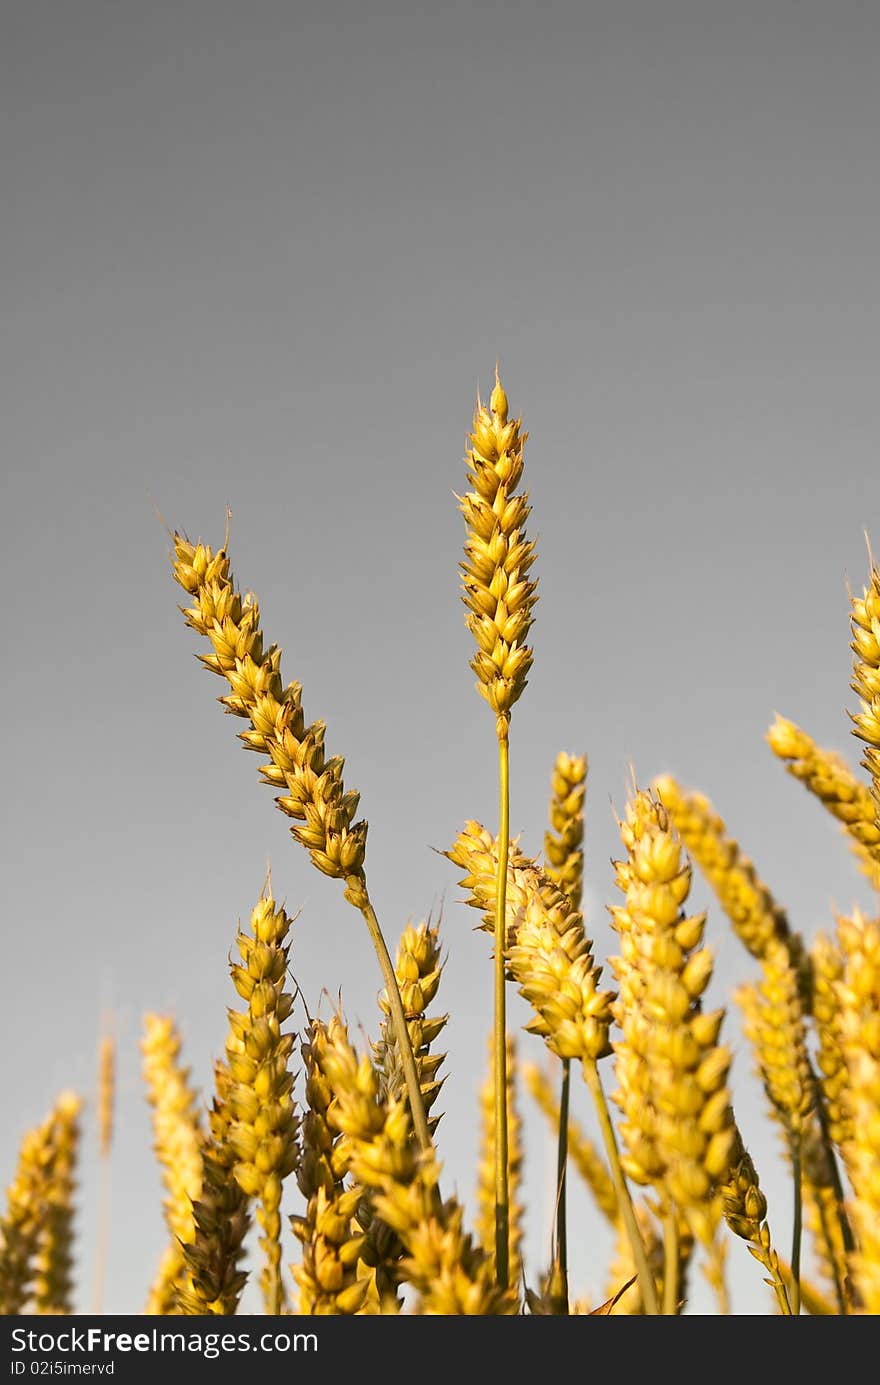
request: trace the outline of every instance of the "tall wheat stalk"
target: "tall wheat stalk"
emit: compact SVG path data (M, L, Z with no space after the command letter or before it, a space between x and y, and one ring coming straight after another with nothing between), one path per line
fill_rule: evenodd
M467 527L464 561L461 565L466 622L479 647L470 665L478 677L477 688L495 714L499 773L499 849L496 879L494 973L494 1104L495 1120L496 1270L499 1287L506 1288L509 1281L509 1199L508 1178L506 990L504 958L510 801L509 772L509 733L511 710L525 688L534 654L525 642L532 623L537 584L527 576L534 559L534 545L526 540L524 525L530 511L527 494L515 492L522 476L525 435L520 419L510 420L508 398L497 376L487 409L478 397L466 460L471 489L459 502Z

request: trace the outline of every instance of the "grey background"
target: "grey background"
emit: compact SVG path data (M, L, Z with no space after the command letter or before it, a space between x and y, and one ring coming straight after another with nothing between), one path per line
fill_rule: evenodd
M512 825L532 852L542 845L551 762L560 748L589 754L587 918L600 960L615 949L606 913L631 762L641 784L664 769L708 793L806 936L870 895L834 825L774 760L762 737L777 708L858 763L846 712L851 709L847 581L862 587L877 513L878 10L872 3L595 3L29 4L4 6L0 92L4 630L6 727L2 750L5 1104L0 1169L10 1179L19 1138L68 1084L92 1098L101 1015L114 1013L121 1057L106 1312L140 1311L165 1239L137 1046L145 1009L177 1015L196 1082L208 1085L233 995L224 960L238 919L247 919L271 859L276 894L297 910L292 963L311 1005L340 991L352 1028L373 1033L379 977L365 929L336 884L314 872L213 699L222 689L193 659L199 643L180 618L160 521L220 544L229 505L234 574L260 597L267 634L284 648L283 676L302 680L306 715L323 718L368 820L370 889L391 944L406 921L443 909L448 1062L439 1139L446 1185L472 1204L478 1086L484 1072L492 990L488 951L441 849L471 815L492 823L497 813L492 715L474 690L456 572L464 533L454 499L475 392L490 388L495 363L530 436L525 459L540 582L533 676L512 722ZM732 1006L727 1024L739 1120L759 1162L777 1245L789 1253L789 1182ZM535 1279L548 1257L554 1147L526 1098L528 1272ZM576 1184L572 1196L573 1286L597 1300L604 1287L609 1237ZM84 1136L78 1306L91 1308L97 1198L96 1132L90 1108ZM756 971L698 878L691 901L709 907L718 1001ZM773 1311L759 1269L738 1242L729 1257L735 1313ZM693 1276L689 1312L715 1311L699 1274ZM592 1129L584 1091L574 1107Z

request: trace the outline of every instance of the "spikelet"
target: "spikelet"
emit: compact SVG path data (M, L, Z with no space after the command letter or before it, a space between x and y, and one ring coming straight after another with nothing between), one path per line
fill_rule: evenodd
M535 558L534 543L526 541L524 525L530 511L527 493L515 492L523 473L523 452L527 434L521 431L521 419L508 419L509 403L497 376L487 409L478 398L466 460L470 489L459 504L466 523L465 560L461 563L463 600L468 612L466 623L479 648L470 665L477 676L477 688L496 714L500 734L505 734L511 711L525 687L534 655L526 643L533 619L537 583L527 577Z
M245 747L269 758L260 771L265 782L282 791L275 801L284 813L295 820L290 832L308 851L315 866L326 875L347 880L347 894L358 907L365 892L364 869L367 823L354 821L360 795L345 791L342 775L345 762L339 757L327 758L324 747L325 725L319 721L306 727L299 684L281 685L279 648L273 645L264 651L258 603L251 594L242 595L234 586L225 549L215 551L201 543L193 545L177 532L173 537L173 576L192 598L192 606L180 608L188 625L211 642L213 653L199 657L204 666L227 680L231 693L218 699L228 712L249 721L249 729L238 734Z
M657 1188L667 1209L676 1209L695 1237L707 1247L712 1245L720 1212L715 1193L728 1168L736 1134L726 1082L731 1056L717 1041L724 1011L703 1012L701 997L712 976L712 954L702 943L706 915L685 916L683 909L690 887L690 868L663 804L647 791L635 793L619 826L628 859L615 862L616 883L625 896L625 904L611 907L612 925L620 936L621 955L609 959L620 987L613 1011L623 1037L614 1046L619 1087L613 1098L625 1116L620 1130L627 1150L624 1167L635 1182Z
M292 922L282 905L276 906L271 894L264 893L251 911L251 937L239 929L236 941L242 964L231 963L232 982L248 1010L229 1013L231 1032L239 1042L226 1056L231 1080L227 1098L231 1117L229 1140L238 1158L232 1171L243 1192L260 1203L255 1214L263 1233L260 1243L265 1257L261 1285L268 1313L278 1315L284 1302L281 1275L281 1201L283 1180L296 1168L298 1120L292 1095L293 1075L288 1068L295 1036L281 1031L292 1010L293 997L285 987L289 946L284 945Z
M182 1246L193 1240L193 1199L199 1196L202 1180L202 1149L204 1133L197 1107L197 1098L189 1083L189 1070L180 1063L181 1037L171 1017L148 1013L145 1017L142 1041L143 1071L153 1115L154 1150L161 1167L165 1190L164 1213L171 1242L164 1255L149 1295L146 1313L163 1315L175 1313L176 1292L186 1278Z
M414 1141L409 1111L403 1098L381 1099L378 1076L368 1056L358 1057L342 1025L336 1027L324 1059L324 1069L336 1095L328 1114L330 1123L345 1136L351 1171L358 1183L372 1192L378 1214L398 1234L407 1252L401 1265L405 1278L418 1292L416 1312L428 1315L504 1315L517 1313L517 1295L511 1290L501 1290L494 1282L491 1263L464 1230L462 1208L453 1198L441 1203L438 1190L439 1169L433 1149L420 1150Z
M810 994L809 961L805 954L802 939L790 929L786 914L759 876L752 862L728 833L724 822L704 795L696 792L686 793L671 775L663 775L654 780L654 787L692 859L698 864L732 924L735 932L752 956L761 961L774 942L784 942L797 969L803 997L807 1004Z
M737 1136L729 1173L721 1189L721 1199L724 1218L731 1231L746 1242L750 1253L766 1270L769 1277L766 1281L774 1290L782 1315L791 1315L791 1307L778 1256L772 1245L770 1229L767 1220L767 1201L761 1189L756 1168L737 1131Z
M551 779L550 830L545 832L544 843L545 870L550 878L568 897L574 909L580 909L583 891L583 868L584 807L586 779L588 766L586 757L573 757L561 751L556 759Z
M506 1074L507 1082L509 1223L508 1235L510 1283L518 1283L522 1276L523 1205L521 1200L523 1169L522 1125L517 1098L517 1052L515 1037L508 1033ZM490 1035L489 1051L490 1067L479 1093L481 1141L477 1177L477 1216L475 1232L486 1256L494 1263L495 1251L495 1141L494 1118L494 1080L491 1062L493 1049Z
M193 1201L193 1238L181 1248L187 1273L175 1283L175 1311L187 1315L205 1316L210 1315L226 1316L235 1314L247 1277L240 1265L244 1252L244 1241L250 1226L249 1200L232 1173L237 1159L230 1137L232 1119L229 1103L231 1079L227 1063L218 1059L214 1066L214 1094L208 1120L210 1133L202 1147L202 1186L200 1196ZM240 1052L240 1044L231 1032L226 1046Z
M880 890L880 828L875 821L875 804L870 788L857 779L841 756L820 747L796 724L778 715L768 731L767 739L773 752L783 761L788 772L803 783L843 826L862 870L875 888Z
M340 1133L329 1125L328 1115L336 1093L324 1066L328 1048L336 1043L337 1030L344 1027L341 1017L333 1016L328 1023L315 1019L310 1024L307 1042L301 1046L306 1075L306 1108L302 1124L302 1155L297 1172L297 1184L307 1200L306 1215L290 1217L291 1228L302 1245L302 1261L290 1268L299 1288L299 1313L305 1315L351 1315L363 1312L371 1293L379 1306L374 1274L360 1263L366 1238L355 1220L365 1192L358 1186L346 1188L345 1181L349 1166L348 1150Z
M536 1013L526 1028L544 1038L549 1048L559 1056L592 1063L610 1052L609 1039L612 993L599 990L601 971L592 957L592 943L586 936L581 915L545 872L510 843L506 902L508 971ZM465 871L461 884L471 892L467 902L484 913L484 927L494 920L496 890L497 842L481 824L471 820L445 855Z
M853 1280L865 1314L880 1314L880 1113L880 924L855 911L850 918L840 917L837 922L839 945L845 963L842 978L836 984L839 1006L840 1039L846 1065L847 1080L843 1097L848 1117L849 1137L841 1148L853 1193L850 1212L857 1245L850 1258Z
M82 1107L81 1099L74 1092L63 1092L53 1111L52 1152L44 1194L45 1199L34 1264L33 1297L33 1312L44 1315L67 1315L73 1313L73 1265L75 1176L80 1138L79 1120Z
M872 561L869 585L863 589L862 598L851 596L851 631L853 637L851 647L854 655L852 688L859 698L860 710L855 714L850 714L853 725L853 734L863 742L865 747L862 764L870 776L874 811L874 824L880 834L880 572ZM880 850L874 842L875 853L880 861Z

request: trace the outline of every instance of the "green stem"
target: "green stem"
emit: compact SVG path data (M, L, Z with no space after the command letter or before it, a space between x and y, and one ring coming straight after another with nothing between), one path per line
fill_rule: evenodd
M679 1237L678 1218L674 1207L669 1207L664 1220L664 1250L663 1315L673 1316L678 1314Z
M584 1060L583 1065L584 1076L594 1100L609 1162L609 1167L621 1217L630 1242L634 1262L638 1275L642 1300L646 1315L660 1315L660 1307L656 1286L648 1262L646 1250L638 1225L622 1166L611 1116L602 1086L596 1063Z
M569 1302L567 1248L567 1198L566 1193L568 1146L568 1130L570 1095L570 1059L563 1059L563 1065L560 1099L558 1141L557 1177L556 1244L556 1257L564 1299L561 1308L564 1315L569 1313Z
M364 918L374 945L382 972L396 1040L403 1067L414 1129L421 1148L426 1151L431 1149L432 1145L417 1068L393 964L376 915L365 889L361 893L351 892L357 896L357 904Z
M801 1142L800 1134L794 1134L792 1140L792 1163L794 1194L793 1237L791 1264L792 1281L791 1300L791 1312L793 1316L800 1316L800 1271L802 1228L802 1208L803 1204Z
M500 1289L507 1289L509 1281L509 1200L508 1175L507 1066L506 997L505 955L506 947L506 899L509 845L509 755L508 722L499 717L498 730L500 813L494 942L494 1027L493 1032L494 1066L495 1176L495 1212L496 1278Z

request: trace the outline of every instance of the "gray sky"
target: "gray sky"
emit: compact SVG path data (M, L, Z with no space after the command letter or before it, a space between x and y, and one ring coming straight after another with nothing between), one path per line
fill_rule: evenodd
M32 0L3 16L1 97L0 382L4 439L2 567L9 718L3 746L7 1092L0 1169L8 1182L19 1138L67 1084L91 1095L101 1013L113 1009L121 1044L107 1312L139 1311L165 1240L137 1047L145 1009L178 1016L196 1081L207 1085L233 997L225 955L271 864L276 893L299 911L291 960L309 1001L340 990L351 1025L374 1033L379 975L362 921L298 848L213 698L222 690L193 660L199 641L182 624L156 506L170 524L218 545L229 505L234 574L260 597L267 637L283 646L283 676L301 680L307 717L322 717L370 824L367 865L372 896L392 946L403 924L443 907L448 1068L439 1138L445 1183L471 1202L492 970L443 849L469 816L493 823L497 810L493 718L474 690L458 586L464 446L477 388L489 388L497 357L513 410L523 415L539 585L533 674L512 724L512 826L530 852L542 846L551 763L560 748L589 754L587 923L601 961L615 949L606 914L631 761L642 784L664 769L708 793L806 936L869 898L837 829L774 760L762 737L777 709L858 763L852 738L847 580L860 589L869 572L864 531L877 535L878 339L878 10L869 3L589 3L53 4ZM737 1116L757 1155L779 1250L788 1254L790 1186L731 1010ZM553 1149L526 1098L529 1271L534 1279L548 1255ZM609 1240L578 1191L572 1193L574 1287L599 1298ZM96 1137L90 1112L83 1158L80 1307L90 1309L96 1213ZM755 970L716 907L709 909L718 1001ZM729 1257L735 1313L773 1311L758 1268L738 1243ZM690 1312L714 1311L706 1287L693 1275ZM542 1045L526 1037L522 1054L541 1062ZM691 901L711 904L699 878ZM574 1107L590 1128L585 1092Z

